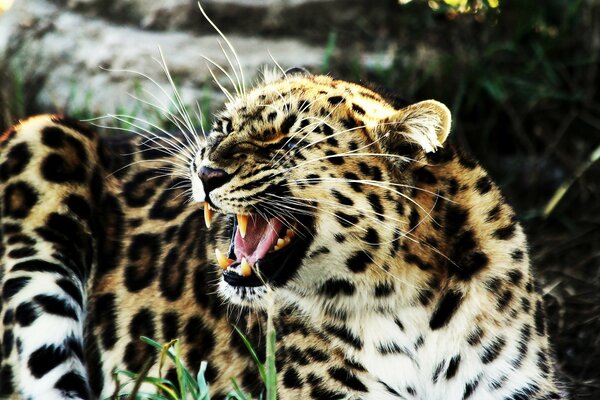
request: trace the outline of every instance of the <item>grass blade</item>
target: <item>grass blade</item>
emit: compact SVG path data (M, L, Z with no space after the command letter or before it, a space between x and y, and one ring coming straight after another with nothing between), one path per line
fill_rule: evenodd
M244 333L235 325L234 328L243 341L256 365L258 369L262 380L266 383L267 381L267 376L265 371L265 367L259 359L251 344Z

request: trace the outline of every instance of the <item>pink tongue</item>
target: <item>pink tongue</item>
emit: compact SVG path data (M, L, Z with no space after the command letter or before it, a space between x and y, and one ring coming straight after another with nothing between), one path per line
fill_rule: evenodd
M264 258L267 253L274 247L276 243L283 225L278 219L272 218L268 221L258 216L254 215L249 218L245 238L242 238L238 228L234 240L234 250L236 257L236 261L241 261L242 257L245 257L252 266L258 260Z

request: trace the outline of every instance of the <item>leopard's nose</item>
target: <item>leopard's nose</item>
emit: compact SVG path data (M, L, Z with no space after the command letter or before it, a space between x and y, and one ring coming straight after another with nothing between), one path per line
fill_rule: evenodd
M232 176L223 170L202 166L198 172L199 177L203 185L204 191L207 197L211 191L220 187L231 179Z

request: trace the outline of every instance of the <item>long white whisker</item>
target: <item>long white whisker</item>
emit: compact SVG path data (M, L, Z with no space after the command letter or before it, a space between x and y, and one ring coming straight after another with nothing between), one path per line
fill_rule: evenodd
M211 68L207 65L207 68L214 81L220 89L230 102L234 102L234 99L230 92L220 83Z
M161 59L162 64L162 68L172 88L175 98L176 102L178 105L177 110L184 120L187 128L187 132L197 138L197 132L196 132L188 112L187 111L180 94L176 86L168 68L161 48L159 45L159 52ZM197 143L195 144L191 142L186 132L182 132L186 138L186 140L190 146L194 147Z
M235 49L227 38L208 16L203 8L198 1L198 6L205 19L210 23L215 30L223 39L231 51L235 58L238 65L241 78L242 88L242 92L245 97L245 93L246 94L244 77L243 70L239 58Z

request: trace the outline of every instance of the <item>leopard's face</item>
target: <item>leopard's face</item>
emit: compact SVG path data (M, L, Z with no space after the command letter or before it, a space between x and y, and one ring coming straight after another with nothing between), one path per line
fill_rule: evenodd
M216 239L215 250L216 264L221 267L220 293L231 302L251 306L263 306L268 291L303 296L319 295L313 290L325 281L348 280L358 283L382 272L388 247L397 246L403 231L402 204L406 203L406 194L402 187L402 171L420 151L433 151L445 140L449 124L449 113L443 105L435 102L424 102L418 107L397 110L375 93L360 86L322 76L295 75L257 87L245 96L227 104L224 111L219 114L203 148L199 150L191 167L193 200L205 203L205 220L211 221L213 213L225 226Z

